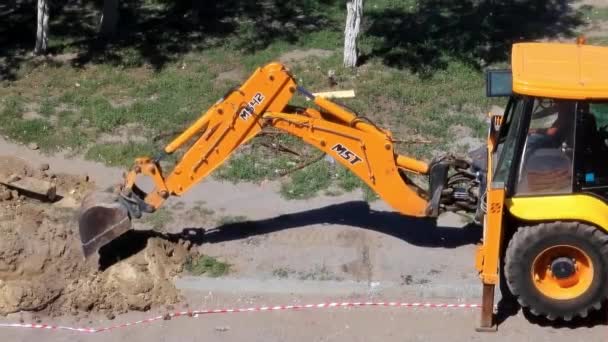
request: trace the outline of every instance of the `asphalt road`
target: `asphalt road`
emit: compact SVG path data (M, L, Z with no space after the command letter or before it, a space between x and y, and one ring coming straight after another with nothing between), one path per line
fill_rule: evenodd
M63 331L33 330L18 330L14 328L6 328L0 331L3 341L169 341L447 341L539 341L566 342L581 341L588 342L608 340L608 330L604 322L589 328L585 326L556 328L532 323L520 313L509 318L500 325L497 332L489 333L479 333L474 329L478 319L478 309L429 309L370 307L338 308L313 310L239 313L205 315L198 318L178 318L96 334L87 335ZM121 322L124 317L119 317L113 323ZM132 315L132 319L142 315Z

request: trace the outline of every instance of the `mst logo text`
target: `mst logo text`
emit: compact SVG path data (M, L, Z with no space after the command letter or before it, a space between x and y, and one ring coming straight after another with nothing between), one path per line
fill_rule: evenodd
M331 150L336 151L339 156L348 161L353 165L361 161L362 159L353 152L344 146L342 144L338 143L331 148Z

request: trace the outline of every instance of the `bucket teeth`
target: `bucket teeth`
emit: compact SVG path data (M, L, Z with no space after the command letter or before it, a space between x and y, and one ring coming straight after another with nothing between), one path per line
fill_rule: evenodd
M119 201L117 196L105 193L91 193L85 197L82 203L78 219L80 239L85 259L96 253L102 247L126 232L131 228L131 223L129 213L126 207Z

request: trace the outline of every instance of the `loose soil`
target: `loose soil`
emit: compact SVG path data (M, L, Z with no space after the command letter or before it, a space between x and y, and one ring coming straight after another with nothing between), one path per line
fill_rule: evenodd
M172 282L172 277L180 273L187 258L192 254L184 244L170 241L159 236L150 236L139 240L141 249L130 251L120 250L122 255L105 255L100 252L100 257L85 262L80 246L76 217L78 206L83 196L96 186L85 176L75 176L64 174L53 174L53 169L47 170L48 165L33 167L17 157L0 156L0 178L13 174L37 177L55 182L60 200L52 203L26 197L14 190L0 187L0 279L0 315L23 311L39 311L45 315L58 316L66 314L79 315L85 312L93 311L106 314L110 317L131 310L147 310L156 305L173 304L181 299Z

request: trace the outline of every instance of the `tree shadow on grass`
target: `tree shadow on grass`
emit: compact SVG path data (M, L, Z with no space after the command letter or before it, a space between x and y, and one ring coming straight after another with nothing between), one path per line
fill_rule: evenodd
M252 1L224 0L201 1L181 0L156 1L152 4L146 1L121 1L119 24L116 35L110 39L98 37L99 4L91 1L67 0L51 2L49 31L49 55L55 55L67 52L77 53L70 61L75 68L90 63L104 63L130 67L144 65L149 65L157 71L183 54L216 46L228 46L241 53L253 52L266 47L274 41L296 42L304 34L332 26L324 9L336 0L305 1L256 0ZM23 63L34 46L36 25L35 3L27 0L14 0L9 4L0 4L0 46L0 56L5 62L0 68L0 79L14 80L16 76L16 70Z
M18 2L13 4L8 2L0 3L0 81L7 79L10 80L14 79L16 70L27 58L28 52L33 50L36 30L35 25L35 11L26 4ZM30 39L23 38L30 35ZM29 22L29 26L24 24Z
M380 57L386 65L410 69L416 73L427 76L438 70L445 69L449 61L455 59L477 68L494 63L507 61L511 52L512 43L549 38L572 37L577 27L584 24L582 13L571 6L574 1L564 0L529 0L517 1L495 0L426 0L419 2L415 9L396 8L374 11L366 14L366 20L371 23L365 33L379 40L367 58Z

